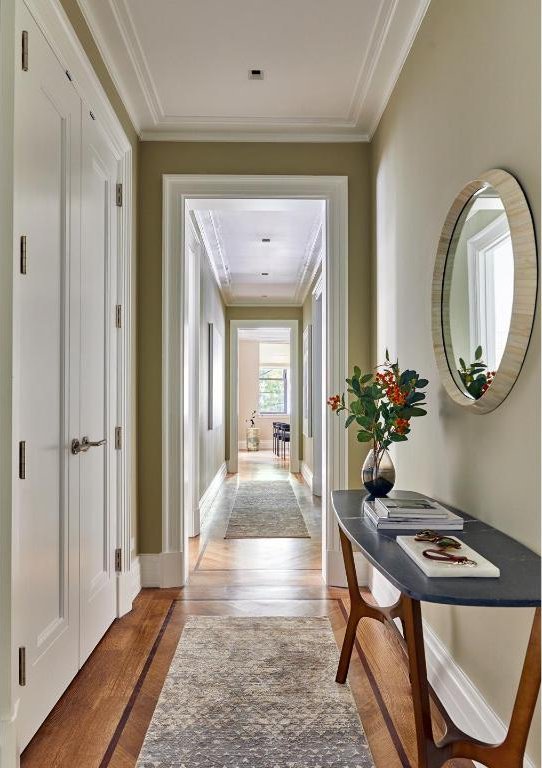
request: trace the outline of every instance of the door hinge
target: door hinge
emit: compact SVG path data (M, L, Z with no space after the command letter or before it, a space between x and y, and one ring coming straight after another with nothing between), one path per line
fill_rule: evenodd
M121 572L122 570L122 549L120 548L116 548L115 551L115 571L117 572Z
M73 80L70 72L68 71L70 70L65 70L65 73L69 81L72 82Z
M20 238L20 272L23 276L27 274L27 236L23 234Z
M28 31L24 30L22 33L22 71L28 71Z
M19 479L26 479L26 441L19 441Z
M115 310L115 322L116 328L121 328L122 326L122 305L118 304L117 303Z
M115 428L115 449L119 451L122 447L122 426L121 428L120 426Z
M19 675L18 673L19 681L19 686L26 686L26 647L19 647L18 651L19 661Z
M122 207L123 203L123 187L122 183L117 183L116 186L116 204L118 207Z

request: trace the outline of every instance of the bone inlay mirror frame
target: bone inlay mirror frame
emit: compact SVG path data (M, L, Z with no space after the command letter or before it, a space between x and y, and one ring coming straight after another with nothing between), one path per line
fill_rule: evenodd
M538 272L536 243L531 213L522 189L514 177L502 169L492 169L467 184L456 197L447 215L439 241L434 270L432 293L432 326L434 351L442 383L446 391L454 402L474 413L480 414L490 412L500 405L510 392L518 377L526 354L532 330L536 306ZM494 188L502 200L508 221L513 252L514 278L511 321L505 348L493 382L479 399L472 399L460 389L450 370L446 349L452 350L450 331L449 312L452 266L448 260L456 258L450 246L454 237L454 230L465 207L473 197L489 185Z

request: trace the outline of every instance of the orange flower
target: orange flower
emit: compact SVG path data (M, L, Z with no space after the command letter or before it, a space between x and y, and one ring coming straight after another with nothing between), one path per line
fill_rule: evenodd
M327 401L327 404L331 407L333 411L335 411L340 407L341 403L341 397L338 393L337 395L330 396Z
M401 406L405 403L406 399L406 395L397 384L393 384L386 390L386 394L389 399L393 404Z
M404 434L409 427L409 420L402 418L397 418L395 421L395 429L398 434Z

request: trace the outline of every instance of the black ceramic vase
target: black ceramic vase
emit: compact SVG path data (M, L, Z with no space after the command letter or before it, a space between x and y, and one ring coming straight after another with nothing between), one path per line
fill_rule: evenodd
M395 483L395 469L390 455L387 450L380 450L376 452L373 448L368 454L364 462L361 473L362 482L372 498L386 496L392 489Z

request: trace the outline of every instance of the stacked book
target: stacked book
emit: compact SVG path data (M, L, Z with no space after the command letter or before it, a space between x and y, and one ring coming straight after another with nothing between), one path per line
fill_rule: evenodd
M407 497L397 497L391 498L385 497L365 501L363 506L365 517L379 530L409 530L434 529L440 531L463 530L463 518L453 513L435 501L422 497L411 498Z

